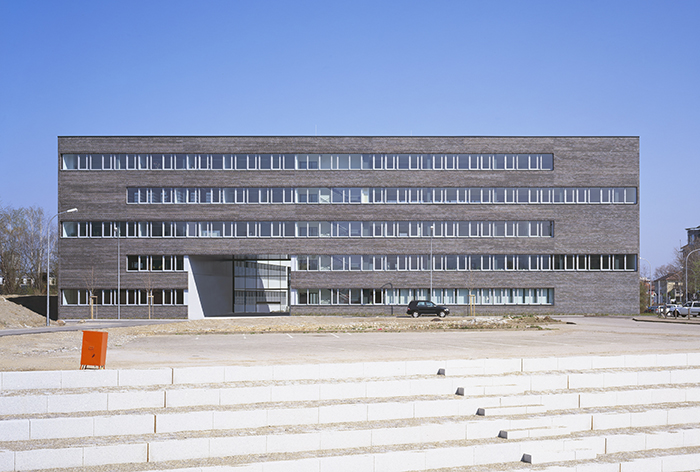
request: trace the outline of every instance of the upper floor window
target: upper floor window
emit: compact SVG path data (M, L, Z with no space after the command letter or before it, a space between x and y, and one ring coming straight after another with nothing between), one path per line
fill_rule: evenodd
M531 170L546 171L553 170L553 153L512 154L456 154L434 153L410 154L379 153L351 154L323 154L305 153L283 154L218 154L126 153L97 153L75 154L62 154L61 170Z

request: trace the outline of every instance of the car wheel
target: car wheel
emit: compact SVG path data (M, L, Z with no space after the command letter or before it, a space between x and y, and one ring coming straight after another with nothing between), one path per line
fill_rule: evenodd
M420 315L420 313L416 311L415 311L411 313L411 316L414 318L418 318Z
M440 318L444 318L446 315L447 314L443 311L440 311L438 314L438 315Z

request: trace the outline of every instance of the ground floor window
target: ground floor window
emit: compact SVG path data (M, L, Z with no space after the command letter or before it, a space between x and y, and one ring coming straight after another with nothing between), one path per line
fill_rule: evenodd
M554 305L554 288L482 288L476 289L456 288L434 288L431 295L429 289L420 288L412 289L395 288L381 289L347 288L338 289L296 289L296 305L407 305L412 299L429 299L436 303L454 305Z
M117 297L118 290L114 289L62 289L61 304L65 306L76 305L101 305L106 306L119 304L124 306L133 305L184 305L185 293L185 289L122 289L119 293L119 300Z

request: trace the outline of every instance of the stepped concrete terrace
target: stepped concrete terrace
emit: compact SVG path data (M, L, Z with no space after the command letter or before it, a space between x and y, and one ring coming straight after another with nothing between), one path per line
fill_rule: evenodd
M578 318L546 330L528 331L369 333L162 336L140 339L108 351L106 370L85 370L74 369L0 372L0 471L170 471L193 472L256 471L497 471L691 471L700 469L700 326L635 322L626 318Z

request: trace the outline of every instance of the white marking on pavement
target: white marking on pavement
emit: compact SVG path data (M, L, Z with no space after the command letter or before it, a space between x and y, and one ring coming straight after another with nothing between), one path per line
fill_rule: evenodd
M335 335L337 334L331 333L330 334L336 338L339 338L339 336Z
M287 332L286 334L289 338L293 338L294 337L289 334Z

